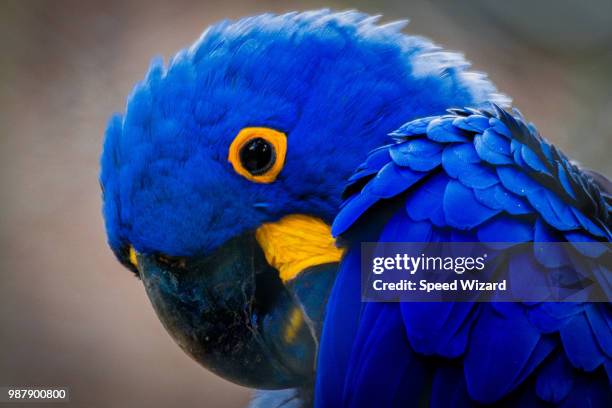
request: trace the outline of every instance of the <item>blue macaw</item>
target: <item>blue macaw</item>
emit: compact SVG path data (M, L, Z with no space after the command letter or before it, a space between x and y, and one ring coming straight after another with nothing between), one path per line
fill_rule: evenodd
M263 406L290 396L305 405L329 406L443 404L450 398L487 403L513 398L535 389L539 400L560 402L589 397L594 403L610 396L603 369L611 370L611 318L608 304L544 305L398 304L362 304L359 299L358 244L362 240L457 240L494 238L497 231L514 240L610 240L609 198L597 183L539 137L523 120L503 111L510 103L483 74L473 73L461 55L445 51L423 38L401 34L403 22L378 25L378 18L354 11L339 13L323 10L280 15L266 14L211 26L193 46L177 54L167 66L155 59L146 77L129 96L125 113L111 117L105 136L100 178L108 243L121 263L139 276L161 321L182 349L211 371L240 384L263 389L295 388L294 392L262 395ZM349 179L349 200L342 206L342 192ZM330 224L344 240L336 246ZM486 359L473 359L473 349L481 349Z

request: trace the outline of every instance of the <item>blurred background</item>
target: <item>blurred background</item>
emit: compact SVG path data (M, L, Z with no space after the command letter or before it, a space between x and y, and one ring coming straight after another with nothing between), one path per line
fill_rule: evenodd
M612 177L612 79L612 3L608 0L562 1L464 2L420 1L194 1L4 1L0 2L0 195L0 385L50 385L71 387L72 406L95 407L241 407L247 403L250 391L213 376L183 354L164 331L146 297L141 283L117 263L105 243L98 183L98 159L107 118L112 112L121 110L134 82L141 79L154 54L167 58L196 39L208 25L222 18L234 18L266 11L280 12L326 7L338 9L355 8L384 15L385 21L410 18L407 32L426 35L447 48L464 52L477 70L488 72L491 78L538 127L542 133L581 163Z

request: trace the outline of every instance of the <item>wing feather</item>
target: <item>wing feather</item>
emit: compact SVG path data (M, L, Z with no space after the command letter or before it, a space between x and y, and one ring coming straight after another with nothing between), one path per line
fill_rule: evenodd
M406 124L391 134L396 143L377 150L354 174L347 189L348 199L333 224L333 234L344 236L351 249L343 262L329 305L320 354L317 383L318 406L362 406L375 401L389 403L427 401L434 406L449 406L449 395L466 404L481 403L568 404L583 400L594 406L610 400L610 373L612 369L612 321L610 304L570 303L398 303L392 304L360 303L359 243L368 241L405 242L463 241L502 242L548 242L569 241L590 260L580 263L562 253L547 253L545 245L535 245L533 254L511 260L511 268L533 270L536 281L546 272L567 280L578 279L581 268L593 269L604 287L610 288L610 271L597 260L608 247L587 251L582 242L611 242L609 198L587 172L583 172L538 134L517 112L513 115L495 106L491 109L452 109L447 115L418 119ZM371 215L387 206L396 212L377 227ZM431 394L423 400L423 392Z

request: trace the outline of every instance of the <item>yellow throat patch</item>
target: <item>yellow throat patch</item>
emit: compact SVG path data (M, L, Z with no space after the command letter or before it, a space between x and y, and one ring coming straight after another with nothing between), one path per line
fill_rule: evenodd
M339 262L344 251L335 246L335 240L331 234L331 227L318 218L305 215L296 214L285 216L276 222L264 224L257 229L255 235L268 263L279 271L280 278L284 282L294 279L300 272L309 267L328 263Z

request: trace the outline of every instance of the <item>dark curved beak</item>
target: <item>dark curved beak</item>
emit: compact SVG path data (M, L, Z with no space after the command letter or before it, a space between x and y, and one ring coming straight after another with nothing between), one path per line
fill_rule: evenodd
M295 292L284 285L275 269L268 264L252 232L229 240L210 255L185 259L179 263L165 262L152 255L138 255L138 269L148 295L163 325L184 351L205 367L226 379L245 386L266 389L277 389L303 385L313 380L317 347L317 334L319 322L314 322ZM322 289L323 302L315 301L318 308L316 319L322 319L323 305L333 281L333 275L310 289L315 291Z

